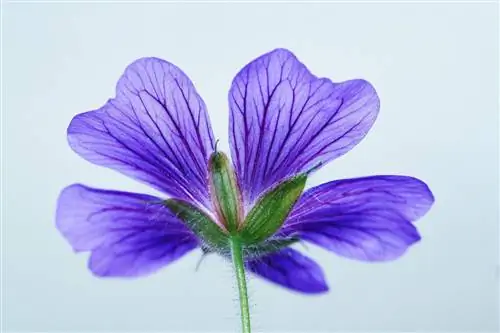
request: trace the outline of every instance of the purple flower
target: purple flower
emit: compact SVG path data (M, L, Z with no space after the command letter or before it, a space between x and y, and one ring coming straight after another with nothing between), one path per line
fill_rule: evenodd
M233 196L237 204L224 210L214 194L213 176L209 171L209 160L215 149L215 142L205 104L186 75L176 66L158 58L142 58L131 64L118 82L115 96L99 109L76 115L68 127L68 141L74 151L90 162L111 168L153 186L168 197L193 206L213 221L217 231L241 230L240 216L247 216L257 202L270 191L299 175L306 175L350 150L367 134L378 114L379 100L374 88L365 80L354 80L338 83L314 76L289 50L277 49L258 58L247 65L236 75L229 92L229 139L238 192ZM270 242L295 238L315 244L344 257L367 261L382 261L396 259L421 238L413 223L429 210L435 199L426 184L415 178L403 176L373 176L333 181L307 190L297 199L291 200L277 231L256 245L262 247L247 256L246 267L257 275L288 288L305 293L320 293L328 290L322 270L315 261L288 246L277 246L266 252L264 245ZM59 197L56 226L76 251L90 251L89 268L97 276L134 277L152 273L199 247L206 251L212 251L203 238L190 227L182 216L165 203L165 199L142 194L96 189L76 183L64 189ZM229 225L227 214L233 215L237 224Z

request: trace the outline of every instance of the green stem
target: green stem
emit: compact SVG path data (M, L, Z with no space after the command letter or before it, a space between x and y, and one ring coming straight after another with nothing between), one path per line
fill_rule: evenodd
M239 293L239 297L241 313L242 331L244 333L251 333L249 306L247 290L244 264L242 246L241 241L235 237L231 237L230 242L231 251L232 259L236 275L237 282Z

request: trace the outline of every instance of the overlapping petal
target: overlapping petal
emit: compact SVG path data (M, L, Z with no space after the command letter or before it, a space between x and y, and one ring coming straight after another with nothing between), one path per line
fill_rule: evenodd
M259 194L279 181L290 176L329 161L347 152L363 138L371 127L378 113L379 100L373 87L365 80L353 80L335 84L328 79L315 77L291 52L283 49L277 49L258 58L247 65L239 72L233 81L229 94L230 116L229 135L233 160L247 205L251 205Z
M144 275L153 272L174 261L198 246L198 241L194 236L166 207L162 205L160 199L147 195L90 188L83 185L75 184L64 189L59 197L56 218L57 227L62 234L76 251L92 251L89 266L93 273L99 276L113 276L128 277Z
M321 246L338 254L347 257L360 260L373 261L392 260L404 253L408 247L418 241L420 237L412 222L424 215L430 208L434 200L433 196L426 184L416 178L401 176L374 176L361 178L333 181L308 190L299 200L282 228L281 233L286 234L296 234L301 238Z
M303 255L299 252L290 248L286 248L278 252L273 253L248 262L246 267L254 273L270 281L290 289L300 292L314 294L328 291L328 287L321 267L314 261L308 257Z
M213 149L213 135L205 105L189 79L180 69L165 61L155 58L142 58L128 66L117 85L115 98L110 100L100 109L80 114L74 117L68 129L68 139L72 149L90 162L115 169L125 174L145 182L160 190L178 198L194 200L208 207L207 172L207 164L208 156Z

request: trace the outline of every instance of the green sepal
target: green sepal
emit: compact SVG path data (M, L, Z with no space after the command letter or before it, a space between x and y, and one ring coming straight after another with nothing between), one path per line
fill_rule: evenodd
M164 203L178 218L182 220L185 224L203 243L201 248L205 248L207 252L212 251L221 253L229 250L228 234L223 231L207 214L195 206L185 201L177 199L169 199L164 201Z
M259 257L273 253L279 251L296 243L300 241L300 238L296 237L286 237L288 238L283 238L269 239L263 242L258 244L250 245L244 247L244 254L246 259L250 259Z
M307 174L302 174L284 181L271 190L266 193L257 201L255 205L248 214L244 222L243 227L240 232L240 236L246 245L256 244L265 240L279 230L285 220L304 189L307 178Z
M217 151L211 154L208 165L209 167L209 186L213 204L216 213L220 221L226 226L227 230L231 233L235 232L243 219L243 210L241 196L237 182L235 173L228 158L224 153Z

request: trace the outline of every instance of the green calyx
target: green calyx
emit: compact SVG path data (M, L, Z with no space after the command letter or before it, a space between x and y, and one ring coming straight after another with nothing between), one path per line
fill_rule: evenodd
M226 257L230 255L229 241L235 239L239 241L243 249L243 253L245 260L250 260L258 258L272 253L277 252L294 244L299 242L301 240L297 237L285 237L281 238L269 239L258 244L250 245L245 245L241 239L237 236L230 236L226 239L228 240L228 245L218 249L214 251L212 248L205 246L202 247L202 251L204 255L215 253L218 253Z
M215 151L211 156L209 160L209 188L216 214L220 222L224 224L228 231L232 234L236 233L239 226L243 219L243 209L240 191L236 180L236 176L228 158L224 153Z
M250 259L261 257L279 251L296 243L300 241L300 239L296 237L286 237L284 238L269 239L265 241L255 245L248 245L244 247L244 252L245 258Z
M177 199L169 199L164 201L164 203L179 219L183 221L188 228L202 241L202 247L205 252L217 252L222 253L227 251L229 236L224 230L213 221L211 217L194 205L185 201Z
M169 199L164 202L167 207L183 221L186 225L201 241L204 253L210 253L215 252L226 256L230 254L232 241L237 239L241 247L245 258L255 258L278 251L297 242L298 238L290 237L276 237L275 235L281 227L304 189L307 178L307 172L283 181L261 196L245 218L242 200L235 173L226 155L221 152L215 151L210 157L208 165L209 183L209 188L214 210L212 215L199 208L195 205L179 199Z
M240 232L240 236L246 244L257 244L267 239L276 233L280 228L289 214L294 205L303 191L307 178L307 174L302 174L284 181L263 195L256 203L246 217L243 227Z

